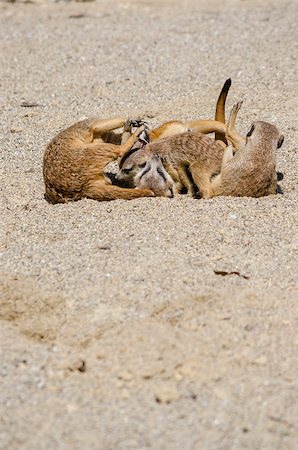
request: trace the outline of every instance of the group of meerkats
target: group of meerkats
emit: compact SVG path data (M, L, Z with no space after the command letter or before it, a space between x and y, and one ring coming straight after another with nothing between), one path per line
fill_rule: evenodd
M242 101L235 104L232 109L227 124L225 120L225 101L232 82L229 78L225 83L221 91L216 105L215 120L171 121L149 131L147 126L142 120L110 119L103 120L94 118L81 121L62 131L48 145L44 153L43 168L46 200L53 204L88 198L100 201L158 196L172 197L178 193L187 193L198 198L210 198L216 196L247 196L258 197L277 193L276 149L281 147L284 138L274 125L259 120L252 124L246 136L242 136L235 131L235 123ZM120 157L118 173L114 176L105 171L108 163ZM215 139L208 136L209 133L215 133Z

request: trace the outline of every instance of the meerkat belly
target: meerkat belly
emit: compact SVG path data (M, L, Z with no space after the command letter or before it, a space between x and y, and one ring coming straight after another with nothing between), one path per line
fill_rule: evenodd
M235 164L234 166L232 163L230 169L222 172L221 195L236 196L244 196L259 197L275 192L277 184L277 179L275 169L275 164L270 161L257 161L252 158L248 158L240 165Z

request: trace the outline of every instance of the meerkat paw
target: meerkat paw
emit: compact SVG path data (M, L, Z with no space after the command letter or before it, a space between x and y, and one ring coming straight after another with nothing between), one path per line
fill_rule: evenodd
M227 131L230 132L234 131L236 119L239 111L241 109L243 102L243 100L241 100L234 104L231 110L227 126Z
M234 104L231 111L231 115L232 113L234 114L238 114L238 113L242 106L243 102L243 100L238 101L236 104Z
M132 133L136 129L143 125L144 125L147 130L148 128L148 124L144 120L140 118L135 118L137 119L127 119L124 125L124 131Z

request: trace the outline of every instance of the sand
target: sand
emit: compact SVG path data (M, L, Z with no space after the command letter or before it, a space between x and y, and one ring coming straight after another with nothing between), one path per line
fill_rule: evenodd
M297 226L297 8L296 1L203 1L105 0L89 3L62 2L0 3L1 219L1 320L0 448L4 450L120 450L125 449L150 450L297 450L298 383ZM49 205L43 198L42 158L45 145L57 132L82 117L146 116L153 125L169 119L212 118L216 99L224 80L232 76L233 83L228 100L228 110L238 99L245 99L237 124L243 133L256 118L276 124L285 136L285 143L278 152L277 169L285 174L280 184L284 194L262 198L219 198L198 201L187 196L98 203L89 199L66 205Z

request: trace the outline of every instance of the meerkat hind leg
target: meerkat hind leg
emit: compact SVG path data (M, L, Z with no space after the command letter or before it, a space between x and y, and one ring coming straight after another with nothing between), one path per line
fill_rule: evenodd
M195 130L200 132L204 134L209 134L214 132L225 133L226 129L226 125L223 123L213 119L211 120L196 120L187 122L187 125L191 130Z
M243 137L238 133L236 132L235 127L236 120L238 113L241 108L243 101L238 101L233 107L230 114L227 126L226 133L226 137L232 144L235 150L238 150L244 146L246 141L244 137Z
M189 178L185 167L181 166L177 168L177 170L182 187L181 191L183 192L183 187L187 189L187 193L194 195L195 193L194 187L190 179Z
M140 134L145 130L145 126L143 125L142 125L123 143L119 146L120 150L120 155L118 156L122 156L129 150L130 150L137 141Z
M192 174L193 180L198 189L201 198L207 198L211 197L211 186L210 173L206 172L203 171L201 165L197 163L195 163L190 166L191 174Z
M123 156L123 154L131 148L137 140L139 135L143 131L143 127L139 127L128 140L125 144L121 145L117 145L108 143L94 142L87 144L85 148L89 153L93 151L96 156L96 171L99 173L103 173L105 168L107 164L118 158Z
M173 166L174 165L170 164L166 159L163 163L165 169L173 180L174 182L174 192L175 194L180 193L182 192L184 187L181 182L179 175L177 171Z
M107 133L113 130L123 127L126 119L122 118L117 118L113 119L94 119L91 123L91 128L94 134L94 138L95 138L103 134L103 133Z

